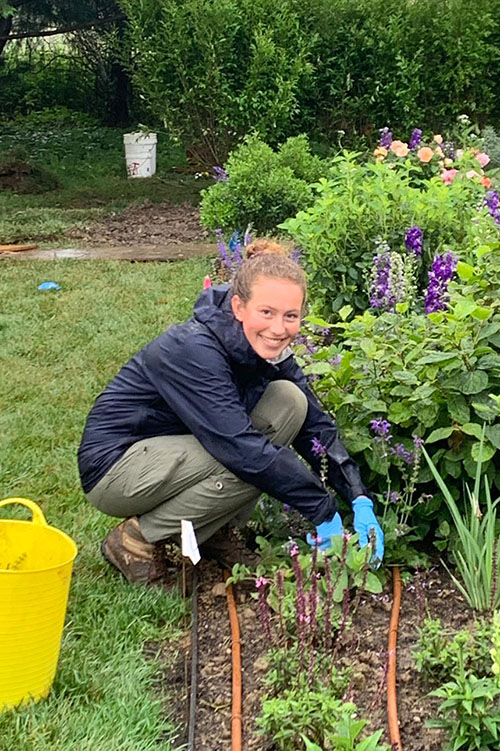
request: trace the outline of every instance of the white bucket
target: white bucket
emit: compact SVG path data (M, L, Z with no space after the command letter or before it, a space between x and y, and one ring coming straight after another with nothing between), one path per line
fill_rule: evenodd
M156 151L157 137L156 133L145 134L140 131L135 133L128 133L123 135L127 173L128 177L135 178L149 177L155 174L156 170Z

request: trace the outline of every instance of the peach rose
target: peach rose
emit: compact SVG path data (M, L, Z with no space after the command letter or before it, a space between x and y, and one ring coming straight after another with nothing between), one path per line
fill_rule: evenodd
M421 162L427 163L431 161L433 157L434 153L432 149L428 147L423 147L418 150L417 155Z
M479 163L483 168L490 162L490 158L486 153L482 152L481 152L476 155L476 158Z
M443 140L443 138L440 134L436 134L435 136L434 134L433 140L438 144L442 144Z
M458 173L458 169L446 169L441 172L441 177L444 183L447 185L451 184L455 178Z
M491 180L489 177L483 176L481 180L481 184L486 188L490 188L491 186Z
M388 152L389 151L385 148L380 146L375 149L373 153L376 159L380 161L381 160L382 160L387 156Z
M449 167L453 164L453 160L449 158L445 158L444 161L444 163L445 167Z
M469 177L467 178L472 179L476 177L480 177L480 176L477 171L474 170L470 170L466 173L466 177Z
M444 153L440 146L438 145L435 150L435 153L440 157L444 157Z
M394 140L389 148L395 153L395 155L399 157L404 157L408 155L409 149L407 144L403 142L398 140Z

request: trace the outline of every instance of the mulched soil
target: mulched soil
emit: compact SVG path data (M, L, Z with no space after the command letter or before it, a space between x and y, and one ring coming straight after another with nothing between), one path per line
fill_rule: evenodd
M145 244L154 246L206 241L208 234L200 225L198 208L188 203L178 204L161 203L156 204L146 201L140 205L134 204L127 207L122 211L111 215L83 227L73 228L66 232L66 237L91 245L102 245L109 244L115 246Z
M405 751L435 751L444 747L445 740L440 730L425 728L425 719L435 717L439 699L426 697L430 687L424 683L415 669L412 653L418 638L417 629L425 617L441 618L445 632L452 633L473 624L472 613L441 568L435 567L428 571L420 572L410 584L403 587L397 650L398 711L402 744ZM231 637L222 572L215 565L202 562L200 572L199 599L199 662L196 725L196 751L231 751ZM359 716L371 720L367 729L371 732L384 727L384 735L380 742L390 743L387 727L386 698L387 642L392 603L392 581L382 595L362 595L351 628L342 639L337 658L340 665L353 665L355 674L346 698L358 704ZM256 732L255 719L260 713L261 698L266 691L263 681L267 667L265 655L268 644L263 636L255 601L244 587L237 585L236 594L241 635L243 682L243 751L273 751L273 745ZM185 742L187 686L183 676L189 672L190 637L188 633L180 644L164 646L163 658L166 664L163 689L169 692L175 685L176 707L169 701L168 714L177 718L182 725L177 743Z

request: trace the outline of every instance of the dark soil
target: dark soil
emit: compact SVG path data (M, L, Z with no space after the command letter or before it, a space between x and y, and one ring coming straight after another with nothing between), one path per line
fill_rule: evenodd
M122 211L108 216L87 226L69 229L65 236L90 245L98 245L129 246L138 245L163 246L171 244L202 242L207 240L208 234L200 225L198 208L187 203L179 204L160 203L155 205L148 201L140 205L134 204L127 207Z
M424 720L435 716L439 700L426 696L433 687L427 686L416 671L412 654L418 638L417 629L425 617L440 618L446 633L452 633L473 624L472 613L443 571L436 567L429 571L419 573L412 583L403 587L398 637L397 664L398 711L402 744L405 751L436 751L444 746L445 741L441 731L426 728ZM222 572L210 564L202 563L200 571L199 602L199 660L195 751L231 751L231 637ZM355 702L359 708L359 716L370 720L368 730L385 729L381 742L390 743L387 727L386 700L387 643L392 604L392 582L381 595L362 595L352 625L337 649L338 664L354 666L354 675L346 699ZM267 669L266 654L268 644L262 633L255 601L239 584L236 590L241 638L243 682L243 751L272 751L273 745L256 732L255 718L259 715L261 699L266 690L263 681ZM186 726L186 697L188 689L184 679L190 652L190 640L188 636L177 647L177 660L171 658L175 651L170 645L163 655L169 666L165 672L163 689L174 689L178 707L168 706L168 714L174 713L185 730ZM177 743L186 742L182 729Z
M53 174L39 167L34 166L23 160L6 158L2 160L0 164L0 191L4 191L8 190L20 194L35 194L57 189L59 186L59 182Z

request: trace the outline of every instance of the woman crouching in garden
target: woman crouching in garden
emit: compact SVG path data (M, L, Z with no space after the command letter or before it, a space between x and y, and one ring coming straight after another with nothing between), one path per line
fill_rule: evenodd
M357 467L344 448L333 420L321 408L296 362L290 345L298 333L306 299L306 280L302 268L288 257L283 246L262 238L247 247L247 258L239 268L231 285L212 286L201 294L188 321L169 328L130 359L95 402L88 417L78 454L82 487L90 502L107 515L127 518L111 530L102 544L102 555L130 581L160 582L166 570L165 542L180 542L181 520L192 521L202 557L215 559L229 569L236 562L255 564L258 558L232 529L246 524L262 491L295 508L316 526L321 548L327 549L332 535L343 533L336 501L320 479L320 457L312 450L319 442L326 450L328 484L353 505L355 530L360 533L360 545L368 544L369 534L376 534L375 559L380 560L383 554L383 535Z

